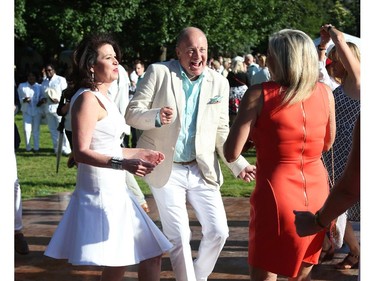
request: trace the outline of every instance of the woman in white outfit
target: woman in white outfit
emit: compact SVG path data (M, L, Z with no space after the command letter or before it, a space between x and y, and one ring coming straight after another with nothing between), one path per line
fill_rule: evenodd
M151 281L160 280L161 258L162 254L172 248L171 244L143 210L127 187L125 170L142 177L152 172L155 167L164 160L164 155L155 150L122 148L120 145L123 138L125 122L116 105L108 96L108 88L118 76L118 62L120 58L120 51L116 42L107 35L91 35L84 39L78 46L73 56L72 89L73 96L70 105L75 160L78 164L76 187L66 211L46 250L45 255L55 258L64 259L75 265L92 265L103 266L101 281L121 281L128 265L138 264L138 280Z

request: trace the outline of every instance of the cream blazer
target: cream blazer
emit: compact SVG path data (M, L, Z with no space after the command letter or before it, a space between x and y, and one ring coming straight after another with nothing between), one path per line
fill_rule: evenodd
M185 106L185 95L182 89L182 79L178 60L168 61L169 62L156 63L149 66L144 77L137 86L137 91L127 108L125 115L126 123L133 127L143 131L137 143L137 147L156 150L165 154L166 159L148 175L144 179L148 184L154 187L161 187L166 184L171 174L176 143L181 127L181 118L184 118L183 114ZM223 145L229 132L229 117L228 113L229 91L229 84L226 78L213 70L207 68L202 82L197 116L196 147L196 160L206 183L214 188L220 188L223 182L223 177L218 158L218 154L236 177L249 164L244 157L240 156L237 160L231 163L226 162L223 153ZM161 108L167 106L172 107L174 111L173 119L171 124L156 127L155 122L157 114Z

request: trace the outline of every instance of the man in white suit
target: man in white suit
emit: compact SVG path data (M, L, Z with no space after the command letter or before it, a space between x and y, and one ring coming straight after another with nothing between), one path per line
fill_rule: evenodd
M229 234L226 215L220 191L223 180L218 158L218 153L234 175L249 182L255 178L255 166L249 164L242 156L232 163L226 162L223 156L223 146L229 131L228 99L229 85L226 78L206 66L208 43L205 35L199 28L190 27L183 29L177 39L176 54L179 59L150 65L144 77L137 86L137 93L130 102L125 115L128 124L143 131L137 143L137 147L157 149L166 155L165 161L156 167L153 172L144 178L149 185L157 204L164 233L174 245L170 253L170 258L177 281L196 281L207 280L213 269ZM202 238L197 255L193 261L190 245L191 235L186 200L191 204L202 227Z

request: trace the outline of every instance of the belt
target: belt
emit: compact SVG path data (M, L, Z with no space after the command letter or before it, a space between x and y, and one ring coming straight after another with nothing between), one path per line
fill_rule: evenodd
M176 164L184 165L188 165L192 164L196 162L196 159L193 159L193 160L185 162L173 162Z

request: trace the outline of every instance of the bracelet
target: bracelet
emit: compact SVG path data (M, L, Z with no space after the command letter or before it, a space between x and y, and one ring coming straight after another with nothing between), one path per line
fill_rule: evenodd
M315 224L324 229L325 228L329 226L327 225L328 226L323 225L320 219L320 210L319 210L315 213L314 220Z
M320 44L317 46L319 51L327 50L325 49L327 48L323 48Z
M114 169L119 170L123 170L122 164L123 158L119 157L112 157L110 161L111 163L111 167Z

